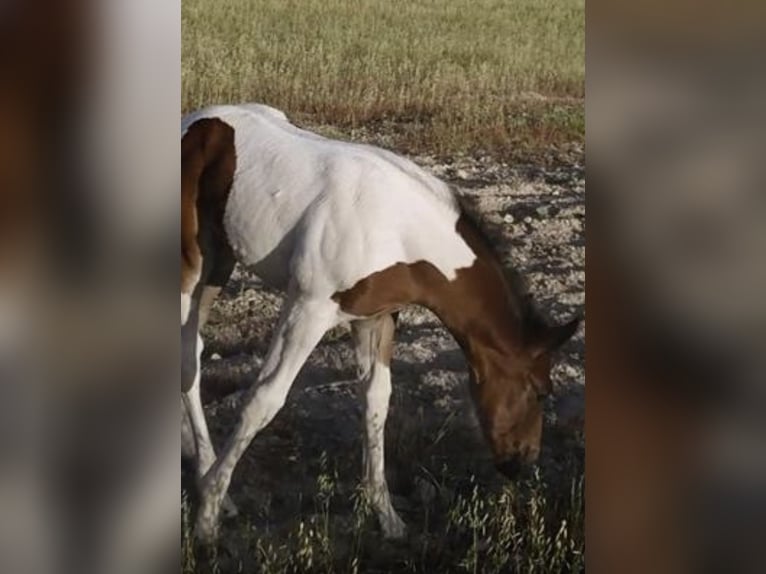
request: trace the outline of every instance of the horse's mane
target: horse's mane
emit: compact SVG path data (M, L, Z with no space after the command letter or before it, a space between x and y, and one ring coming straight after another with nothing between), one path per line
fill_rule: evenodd
M527 281L514 265L505 264L499 254L496 246L505 240L499 227L491 227L481 221L483 221L475 201L455 193L464 222L471 228L475 235L492 255L502 271L507 283L509 297L512 307L520 320L523 336L530 341L547 328L547 323L535 304Z

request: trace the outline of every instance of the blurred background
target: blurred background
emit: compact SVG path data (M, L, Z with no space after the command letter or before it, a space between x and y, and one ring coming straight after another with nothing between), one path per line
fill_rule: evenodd
M588 6L587 105L583 101L581 2L394 2L390 11L375 3L251 2L225 0L211 13L203 0L156 3L145 0L10 0L0 10L0 439L0 572L162 572L178 567L176 540L182 521L179 507L176 314L178 114L214 100L256 99L290 109L297 120L335 135L380 143L428 161L447 178L504 191L487 210L512 230L505 245L541 264L530 283L548 312L562 316L581 304L584 277L551 271L552 249L523 251L528 232L559 246L585 230L581 225L561 237L545 232L543 205L501 186L501 179L584 197L583 105L586 109L589 171L587 433L587 562L603 572L762 572L766 520L764 439L765 237L763 9L754 4L590 2ZM375 31L368 44L352 42L360 27ZM563 220L578 220L584 209L573 202ZM583 364L582 350L572 348L571 364ZM570 247L559 258L585 257ZM576 370L560 379L583 382ZM556 305L571 284L574 293ZM463 533L478 526L462 521Z
M561 324L584 311L585 299L585 3L581 0L381 1L184 0L182 7L182 112L215 103L260 102L282 109L293 123L331 137L380 146L408 157L452 186L487 230L502 261L525 275L534 299L550 321ZM393 393L386 437L387 478L397 507L409 527L409 537L400 543L383 540L374 516L359 494L362 463L361 404L349 332L338 328L323 339L292 387L287 405L252 444L236 472L231 493L241 515L225 522L218 553L208 562L193 549L194 486L191 480L184 509L184 572L260 570L271 572L508 572L580 571L584 566L584 518L583 514L585 345L583 329L556 359L555 395L546 405L546 429L541 466L524 480L509 484L495 469L474 412L466 365L459 347L434 315L414 306L400 313L392 366ZM237 421L230 394L254 384L269 344L283 296L240 267L214 307L204 333L202 388L214 441L221 445Z
M0 361L0 572L158 572L177 567L179 448L177 311L168 302L177 282L180 74L180 4L171 2L91 0L11 0L0 9Z
M763 160L764 139L763 12L754 5L709 3L668 5L594 2L588 6L587 113L589 193L588 296L587 528L589 565L605 572L762 572L765 566L761 543L766 527L766 460L764 446L764 353L766 342L766 259L766 181Z

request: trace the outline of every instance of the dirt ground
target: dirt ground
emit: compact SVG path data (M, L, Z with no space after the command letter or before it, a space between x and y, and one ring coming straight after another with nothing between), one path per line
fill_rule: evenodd
M361 403L354 378L355 367L347 329L340 328L328 334L309 359L289 394L288 404L269 427L257 437L236 471L231 493L242 514L224 525L224 533L243 528L276 534L294 528L296 517L313 511L317 480L323 458L337 476L342 502L333 510L336 521L344 522L351 509L350 495L359 481L361 466ZM387 428L387 470L395 506L416 530L422 523L421 511L448 486L459 491L473 476L489 486L502 480L494 470L471 404L464 360L455 342L434 316L421 308L409 308L399 316L392 372L394 390ZM500 238L497 249L506 261L522 271L541 310L554 321L561 322L585 310L585 187L584 150L573 148L547 168L508 165L487 157L458 157L447 161L425 156L413 157L414 161L451 184L477 208L489 230ZM257 377L281 303L280 294L263 286L258 279L239 267L215 308L203 336L207 344L203 358L203 397L215 442L221 445L234 423L234 401L225 397L253 382ZM570 458L582 461L585 449L581 422L584 416L584 327L563 350L554 372L555 396L549 400L542 467L555 481Z

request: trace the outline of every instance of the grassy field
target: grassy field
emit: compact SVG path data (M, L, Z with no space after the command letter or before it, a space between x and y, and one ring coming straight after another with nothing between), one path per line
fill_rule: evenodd
M569 294L568 306L579 306L584 275L584 173L580 156L567 169L576 175L562 178L558 170L537 173L535 182L511 180L518 162L536 170L550 150L573 148L581 155L584 142L584 0L183 0L182 112L215 103L258 101L283 109L294 122L334 135L380 143L397 151L442 156L427 168L487 202L482 215L502 227L502 251L524 252L525 271L535 270L540 289L551 303ZM404 318L394 360L394 406L387 432L387 471L397 507L407 521L410 535L403 541L385 542L359 486L360 452L356 400L338 391L320 401L313 390L354 376L347 341L326 340L310 361L289 405L249 448L232 487L241 515L224 523L220 545L210 552L194 548L192 530L194 508L192 484L184 500L181 570L184 574L275 573L578 573L584 571L584 437L549 423L553 439L535 474L511 484L498 475L471 420L467 387L447 392L442 385L466 373L462 363L454 361L447 338L423 321ZM204 358L203 389L252 381L257 369L252 359L265 353L278 309L278 296L243 281L239 287L230 285L214 311L220 315L204 335L209 352L218 352L218 359ZM235 420L218 399L207 401L209 423L218 445L230 433ZM581 379L582 350L567 359L572 378ZM445 396L461 407L434 408Z
M258 101L283 109L298 122L309 125L330 125L346 133L361 126L389 132L392 146L402 151L442 153L483 150L507 157L529 156L549 147L584 142L584 94L585 50L584 0L182 0L183 45L182 68L184 112L210 103Z

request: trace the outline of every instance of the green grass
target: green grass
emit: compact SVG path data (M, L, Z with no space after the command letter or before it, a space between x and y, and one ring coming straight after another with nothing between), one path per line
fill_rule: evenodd
M361 125L389 132L392 146L402 150L441 153L483 150L510 156L584 140L584 0L299 0L183 0L182 104L184 112L212 103L256 101L276 106L304 125L331 125L346 133Z

